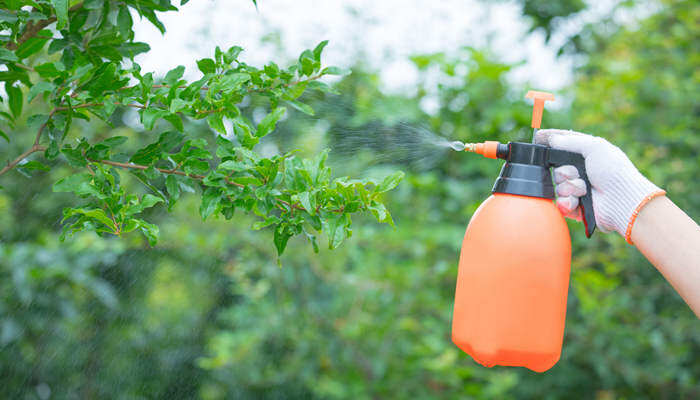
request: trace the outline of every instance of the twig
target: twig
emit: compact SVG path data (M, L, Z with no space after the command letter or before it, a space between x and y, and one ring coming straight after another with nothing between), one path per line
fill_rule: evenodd
M27 150L5 166L0 171L0 176L1 176L19 164L23 159L36 152L43 151L47 148L46 147L39 145L42 134L51 119L57 112L64 111L71 109L78 109L104 105L102 103L88 103L69 107L63 106L54 108L49 114L46 121L42 124L38 130L32 147ZM125 106L140 108L144 108L146 107L136 104L130 104Z
M218 108L220 109L208 110L197 111L196 115L202 115L211 114L213 113L225 111L225 109L223 108Z
M95 160L87 159L91 161L122 168L144 170L151 168L148 166L131 163L125 163L108 160ZM188 174L184 171L160 168L155 168L162 173L184 176L199 180L203 180L206 176L197 174ZM297 204L293 204L281 199L275 199L280 203L294 209L304 210L304 208ZM228 184L241 188L245 188L245 185L237 183L226 177L225 180ZM342 213L342 210L338 211Z
M21 63L14 63L14 66L18 67L21 69L23 69L31 72L35 72L35 69L29 66L27 66Z
M109 211L110 212L110 216L112 220L114 225L114 230L113 228L114 233L116 236L120 236L121 232L121 224L118 224L114 216L114 213L109 205L106 200L103 200L103 202Z
M148 166L131 163L125 163L108 160L96 160L88 159L88 161L95 162L122 168L145 170L151 168ZM179 164L175 169L155 168L157 170L162 173L179 175L188 177L199 180L203 180L206 176L197 174L188 174L184 171L176 170L179 166ZM295 203L291 203L281 199L276 199L277 202L286 206L292 209L305 210L303 206ZM240 188L244 188L247 186L233 181L228 177L224 177L225 181L229 184ZM339 209L331 210L331 212L339 213L343 213L345 207L341 206ZM278 208L284 210L278 203ZM315 210L318 213L320 206Z
M39 32L57 20L57 16L52 16L47 19L39 21L35 23L31 22L32 21L27 22L24 32L22 34L16 42L9 42L5 47L10 50L15 50L21 45L28 40L33 37ZM75 5L69 9L69 12L75 11L83 6L82 2Z
M109 160L94 160L88 159L89 161L101 163L117 167L131 169L147 170L149 166L131 163L127 163L117 162ZM199 180L203 180L205 177L205 175L194 174L190 174L176 169L154 168L162 173L179 175L188 177ZM245 185L226 179L227 183L244 189Z
M47 148L35 144L29 149L20 155L13 161L8 163L5 167L0 170L0 176L4 174L13 168L18 164L24 159L33 153L43 151Z
M41 125L37 132L34 142L34 146L38 146L40 141L41 136L43 131L46 127L48 123L56 112L57 109L53 109L49 114L46 121Z

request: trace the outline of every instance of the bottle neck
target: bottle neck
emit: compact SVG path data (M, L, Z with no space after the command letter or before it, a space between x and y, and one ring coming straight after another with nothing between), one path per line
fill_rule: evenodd
M551 173L548 162L548 147L529 143L511 142L508 146L507 156L503 157L506 161L492 190L493 193L502 193L550 199L555 199Z

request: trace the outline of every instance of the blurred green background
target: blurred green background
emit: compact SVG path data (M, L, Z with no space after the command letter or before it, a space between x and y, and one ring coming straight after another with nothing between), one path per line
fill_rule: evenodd
M597 233L588 241L580 224L570 223L574 251L563 353L558 365L541 375L521 368L482 368L450 342L451 314L460 245L470 215L488 195L501 163L449 151L431 160L430 168L412 162L410 155L387 161L388 146L424 128L462 141L529 140L530 106L522 99L529 86L512 84L507 79L510 68L485 48L460 48L459 43L446 45L446 53L416 55L411 59L420 74L415 92L384 94L378 72L359 59L351 74L336 84L340 93L306 97L318 113L312 118L293 113L262 146L283 149L299 148L308 156L324 148L352 150L330 153L335 175L372 176L402 168L407 178L386 198L398 228L378 226L368 219L355 221L353 237L338 250L315 253L301 238L293 239L279 267L269 231L250 231L251 219L199 221L194 197L179 202L172 214L156 209L149 218L161 226L161 242L152 250L138 234L110 240L88 232L59 243L61 208L75 201L71 196L49 192L55 176L40 173L29 179L16 171L3 177L0 195L0 398L356 398L533 398L660 399L700 398L700 322L659 273L618 235ZM645 13L624 24L604 18L580 26L561 48L561 56L576 59L572 85L560 93L564 106L545 113L545 126L570 128L603 136L623 148L638 167L696 221L700 219L700 6L696 1L669 1L651 4ZM587 7L581 0L559 2L523 0L521 10L534 31L550 35L563 20ZM75 127L75 135L93 138L110 135L109 128L147 143L158 133L136 132L115 115L113 128L97 123ZM427 98L439 105L428 114L420 104ZM211 135L204 126L192 125L187 129L200 135ZM384 136L385 140L357 140L359 133ZM254 97L244 110L252 116L260 103ZM21 149L2 142L3 154Z

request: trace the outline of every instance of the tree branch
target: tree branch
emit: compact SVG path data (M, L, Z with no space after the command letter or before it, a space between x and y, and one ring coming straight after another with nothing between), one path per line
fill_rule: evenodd
M13 168L17 165L24 159L35 152L43 151L47 148L35 144L29 149L20 155L14 160L12 162L8 162L8 164L0 170L0 176L4 174Z
M0 170L0 176L1 176L16 166L24 159L35 152L44 151L46 147L39 145L42 134L53 115L58 112L70 109L70 107L57 107L48 114L47 121L42 124L38 130L32 147L27 150L12 161L7 163L7 165ZM100 105L100 103L89 103L72 107L73 109L80 108L85 108L93 106Z
M57 21L57 16L52 16L47 19L39 21L35 23L31 21L27 22L25 29L21 36L20 36L16 42L9 42L5 47L10 50L15 50L21 45L28 40L36 35L40 31L48 26L52 23ZM69 12L75 11L83 6L82 2L75 5L69 9Z
M127 163L117 162L109 160L97 160L87 159L92 162L96 162L117 167L129 169L134 169L145 170L151 167L132 163ZM175 169L155 168L157 170L162 173L168 174L172 174L189 177L194 179L201 180L205 179L205 175L193 174L189 174L183 171L177 170L177 166ZM226 182L231 185L243 188L246 186L238 183L226 178Z
M46 127L48 123L56 112L57 112L57 109L53 109L49 114L46 121L41 125L37 132L34 142L34 146L35 146L39 145L40 139L43 131Z
M131 163L125 163L108 160L95 160L87 159L90 161L122 168L144 170L151 168L148 166ZM167 174L173 174L188 177L199 180L203 180L206 176L197 174L188 174L184 171L160 168L156 168L159 172ZM293 204L281 199L275 199L280 203L285 205L290 208L294 209L305 210L303 207L297 204ZM225 181L229 184L244 189L245 185L235 182L225 177ZM342 212L342 210L337 210L338 212ZM283 209L279 205L278 208Z

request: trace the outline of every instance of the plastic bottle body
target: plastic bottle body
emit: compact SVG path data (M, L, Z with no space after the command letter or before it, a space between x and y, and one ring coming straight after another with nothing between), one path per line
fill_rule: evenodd
M537 372L544 372L559 361L563 339L571 257L571 243L567 225L551 200L524 196L496 193L483 202L472 217L465 234L460 259L454 306L452 338L454 343L484 366L523 366Z

